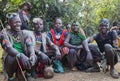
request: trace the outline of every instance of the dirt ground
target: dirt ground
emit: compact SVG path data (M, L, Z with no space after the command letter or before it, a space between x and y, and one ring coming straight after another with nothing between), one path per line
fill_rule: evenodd
M62 74L59 73L55 74L55 75L52 79L48 79L40 78L33 80L36 81L120 81L120 77L119 79L114 79L110 76L109 72L105 74L101 71L102 72L94 73L88 73L77 71L75 72L70 71L66 72ZM116 66L116 70L120 72L120 64L119 62ZM0 75L0 81L5 81L3 80L3 76L1 73Z

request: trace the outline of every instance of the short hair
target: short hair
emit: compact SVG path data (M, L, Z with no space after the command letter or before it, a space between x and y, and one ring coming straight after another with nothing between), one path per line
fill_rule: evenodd
M74 20L72 23L72 26L74 22L75 23L79 25L80 25L79 22Z
M108 19L106 18L104 18L100 20L99 23L100 25L103 24L107 25L109 28L109 24L110 24Z
M62 21L63 20L59 17L56 17L54 21L54 24L58 18L59 19Z
M71 29L71 24L67 23L66 26L67 27L68 25Z
M33 23L36 23L41 20L43 21L44 20L40 17L36 17L38 18L33 18Z

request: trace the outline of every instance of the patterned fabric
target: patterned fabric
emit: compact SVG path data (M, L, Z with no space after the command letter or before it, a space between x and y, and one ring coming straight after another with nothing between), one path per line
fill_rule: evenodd
M56 31L56 29L54 29L54 32L57 39L55 40L59 41L61 39L59 39L62 34L63 30L58 31L60 32ZM52 33L50 31L47 35L50 39L53 43ZM64 36L65 38L68 34L68 32L65 32ZM58 37L59 37L59 38L58 39Z
M7 33L6 31L7 35L6 37L6 33L4 37L6 38L2 41L2 46L5 50L6 47L12 46L16 48L14 49L16 49L20 52L22 52L26 54L27 54L27 46L31 45L34 46L34 38L31 33L30 31L24 30L21 31L20 34L19 33L17 37L16 33L14 36L11 30L10 29ZM26 41L29 40L31 41Z
M64 43L64 37L66 31L67 33L67 30L63 30L61 35L59 35L57 36L54 31L55 30L51 29L51 32L54 44L58 45L59 46L63 45ZM58 41L56 40L59 39ZM59 37L58 38L58 36L59 36Z
M36 44L35 49L40 50L38 51L43 51L42 39L42 35L37 35L34 33Z
M69 53L69 48L65 47L62 47L64 48L60 48L62 49L60 50L62 55L62 57Z
M10 42L6 39L5 38L2 42L2 46L4 50L5 48L5 51L7 47L11 47L12 46Z
M35 38L36 42L36 49L41 51L46 52L46 48L47 50L46 45L46 39L47 33L46 32L42 33L42 34L38 36L34 33Z
M78 45L76 46L81 45L82 41L86 39L87 38L79 33L75 33L71 32L70 34L71 38L70 40L70 44L74 45Z
M43 70L45 66L44 65L41 59L38 63L36 70L37 72L37 77L40 77L38 78L43 77L44 77L44 70Z

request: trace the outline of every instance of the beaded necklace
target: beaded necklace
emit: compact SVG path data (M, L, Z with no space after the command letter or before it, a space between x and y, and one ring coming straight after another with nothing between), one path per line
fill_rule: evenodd
M21 37L19 33L16 34L11 32L11 36L14 42L17 43L21 41Z

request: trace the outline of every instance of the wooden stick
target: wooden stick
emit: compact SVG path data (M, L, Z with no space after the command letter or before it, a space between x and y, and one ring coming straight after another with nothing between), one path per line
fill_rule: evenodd
M17 62L21 72L25 80L26 81L27 81L27 80L23 71L21 66L17 57L16 58Z
M0 18L0 22L3 29L5 29L5 28L2 23L2 22ZM8 39L8 36L6 30L4 31L6 32L4 32Z

